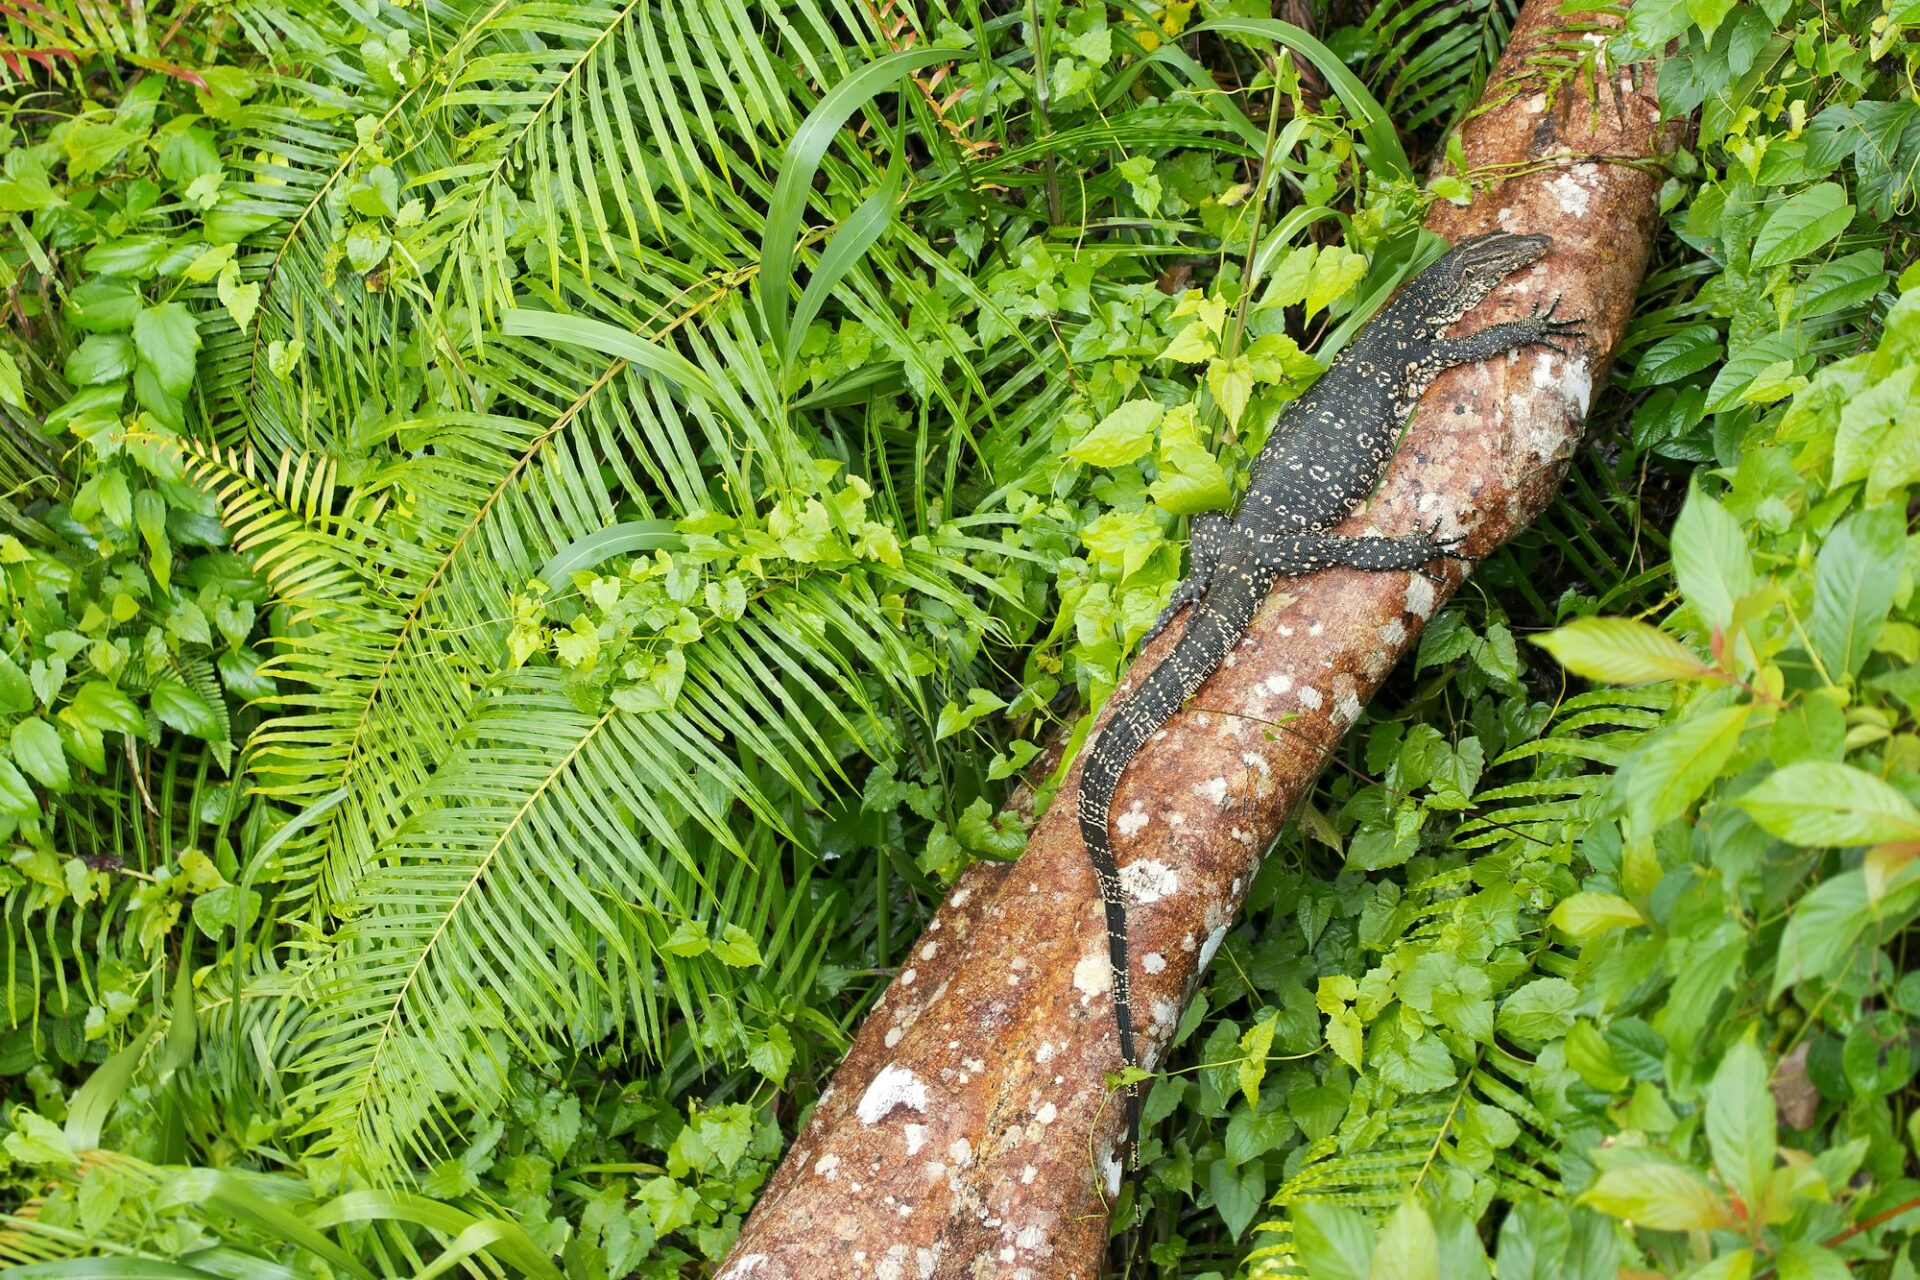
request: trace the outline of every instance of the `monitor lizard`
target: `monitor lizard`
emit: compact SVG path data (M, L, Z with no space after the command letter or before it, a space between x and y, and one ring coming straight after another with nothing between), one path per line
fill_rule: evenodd
M1405 286L1362 330L1306 395L1286 407L1253 465L1249 487L1231 517L1214 513L1197 516L1191 528L1189 572L1148 634L1149 641L1185 607L1195 606L1178 640L1164 661L1128 694L1095 740L1080 778L1077 817L1106 911L1113 1006L1123 1063L1138 1066L1130 1004L1126 897L1110 841L1109 810L1122 773L1143 744L1194 694L1244 635L1276 577L1305 574L1336 565L1383 571L1423 571L1435 558L1467 558L1455 549L1463 537L1438 538L1439 522L1423 532L1394 536L1338 536L1328 532L1369 496L1383 475L1411 409L1441 372L1535 343L1564 352L1554 340L1577 332L1577 322L1555 319L1556 302L1526 318L1447 337L1442 331L1474 309L1504 278L1544 256L1551 237L1497 232L1464 239ZM1125 1084L1127 1130L1125 1166L1136 1163L1140 1104L1137 1082Z

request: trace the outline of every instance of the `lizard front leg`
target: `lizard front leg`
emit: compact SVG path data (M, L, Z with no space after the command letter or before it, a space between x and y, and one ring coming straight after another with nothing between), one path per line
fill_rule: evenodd
M1231 520L1217 512L1206 512L1194 517L1190 527L1189 572L1176 588L1169 602L1140 642L1143 647L1157 636L1183 608L1196 603L1206 595L1223 551L1231 539Z
M1544 309L1538 308L1527 319L1491 325L1460 337L1435 338L1428 354L1410 368L1410 398L1416 397L1444 371L1457 366L1489 359L1525 345L1538 344L1565 356L1568 349L1556 340L1573 336L1579 332L1580 322L1555 318L1558 298Z

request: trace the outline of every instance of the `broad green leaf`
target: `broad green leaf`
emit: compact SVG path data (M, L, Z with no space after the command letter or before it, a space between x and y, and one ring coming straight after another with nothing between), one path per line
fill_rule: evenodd
M1706 411L1717 413L1735 406L1762 373L1785 361L1797 361L1803 353L1804 334L1796 328L1771 333L1734 348L1715 376L1708 389Z
M1369 263L1364 255L1343 248L1327 247L1314 260L1307 296L1304 305L1304 314L1309 319L1345 296L1365 277Z
M96 276L69 292L64 317L78 328L93 333L122 332L131 328L143 305L139 287L131 280L106 276Z
M30 783L10 760L0 756L0 814L22 819L33 819L40 815L39 801Z
M115 333L91 333L68 357L63 370L66 380L75 387L107 384L123 380L133 373L136 361L134 345L126 335Z
M175 680L162 679L155 682L150 693L150 707L162 723L176 730L213 742L224 741L225 727L213 710L198 692Z
M1409 1195L1399 1205L1381 1230L1370 1261L1369 1280L1439 1280L1439 1244L1432 1221L1416 1197Z
M1242 354L1230 360L1216 359L1211 362L1206 377L1207 387L1224 411L1230 425L1238 425L1252 394L1254 383L1252 365L1248 356Z
M1376 1235L1368 1220L1353 1209L1325 1201L1308 1200L1295 1206L1292 1215L1294 1248L1306 1273L1315 1280L1369 1280Z
M193 383L200 340L194 315L181 303L169 302L146 307L134 321L132 332L140 363L164 394L175 400L183 399Z
M243 282L237 263L228 263L218 277L216 288L217 296L237 327L244 333L250 328L261 297L261 285L256 282Z
M1837 762L1801 761L1770 774L1736 801L1763 829L1781 839L1802 847L1832 847L1920 840L1920 809L1884 780L1857 768Z
M1629 901L1616 895L1591 892L1579 892L1562 899L1550 915L1550 923L1571 936L1582 939L1617 928L1629 927L1643 923L1642 915Z
M61 710L59 717L98 732L121 732L144 736L146 729L145 719L132 699L113 686L97 680L83 684L68 706Z
M1710 41L1721 23L1734 6L1734 0L1687 0L1687 10L1690 17L1701 29L1705 37Z
M64 1167L76 1163L76 1152L60 1128L52 1122L26 1107L20 1107L14 1111L12 1132L7 1135L2 1145L6 1154L24 1165Z
M1658 1162L1645 1162L1603 1172L1579 1199L1579 1203L1618 1219L1658 1230L1710 1230L1733 1224L1732 1210L1705 1180L1689 1169Z
M1262 1162L1253 1162L1236 1170L1224 1158L1213 1161L1208 1167L1208 1186L1221 1217L1233 1238L1238 1239L1259 1209L1264 1186L1264 1171Z
M1853 219L1854 208L1847 203L1845 190L1834 182L1822 182L1793 195L1771 213L1754 238L1751 256L1752 267L1758 270L1794 261L1811 254L1839 236Z
M753 937L737 925L727 924L722 927L720 939L711 945L712 954L730 967L748 967L763 964L763 958Z
M1778 1257L1776 1273L1780 1280L1848 1280L1854 1274L1838 1253L1809 1241L1794 1241L1783 1246Z
M1914 429L1914 406L1920 403L1920 361L1896 369L1856 394L1849 394L1839 408L1830 484L1836 488L1853 481L1865 480L1865 500L1879 503L1905 491L1906 486L1920 478L1920 432Z
M1195 320L1188 323L1160 352L1158 358L1188 364L1198 363L1212 359L1218 350L1215 340L1202 321Z
M1635 830L1649 835L1667 822L1682 815L1718 777L1722 767L1731 758L1752 709L1750 704L1740 703L1661 727L1630 759L1623 775L1629 817Z
M1160 471L1149 490L1156 503L1176 515L1191 515L1226 507L1232 502L1232 491L1226 473L1217 459L1195 440L1181 437L1165 440L1160 455Z
M1737 519L1697 488L1690 492L1672 533L1672 556L1680 590L1689 603L1714 627L1725 628L1731 623L1736 602L1752 590L1754 579L1750 552Z
M1258 1108L1260 1086L1266 1075L1268 1061L1279 1019L1279 1013L1274 1013L1258 1022L1241 1037L1240 1043L1243 1059L1237 1068L1237 1082L1251 1107Z
M1723 358L1724 350L1720 342L1718 329L1708 323L1687 326L1655 343L1642 354L1635 368L1630 385L1636 388L1659 385L1675 381L1710 367Z
M1502 1033L1526 1041L1544 1041L1561 1037L1574 1024L1573 1012L1581 1000L1578 989L1565 979L1547 977L1536 979L1519 988L1501 1003L1495 1024Z
M1165 412L1164 406L1151 399L1136 399L1122 404L1110 413L1067 451L1069 457L1097 466L1115 467L1134 462L1153 448L1154 430Z
M1564 668L1587 679L1627 684L1698 677L1710 670L1694 653L1664 632L1648 624L1625 618L1598 617L1577 619L1533 641L1548 651Z
M1867 929L1876 922L1863 872L1857 870L1838 873L1815 887L1794 905L1779 943L1770 1000L1798 982L1831 979L1853 955Z
M1723 1180L1741 1197L1749 1214L1760 1215L1763 1197L1776 1160L1776 1134L1774 1101L1768 1087L1769 1072L1764 1058L1750 1036L1736 1043L1724 1056L1707 1091L1705 1125L1713 1161Z
M1831 678L1843 681L1857 674L1873 650L1901 580L1906 529L1903 513L1890 505L1858 512L1841 522L1828 537L1817 558L1813 610L1807 626L1814 647Z
M63 793L70 784L68 766L58 733L52 724L36 715L20 721L13 726L10 745L14 762L44 788Z
M5 654L0 652L0 713L16 713L28 710L37 703L28 675Z
M1739 1249L1722 1255L1703 1265L1683 1273L1684 1280L1748 1280L1752 1273L1753 1253L1751 1249Z

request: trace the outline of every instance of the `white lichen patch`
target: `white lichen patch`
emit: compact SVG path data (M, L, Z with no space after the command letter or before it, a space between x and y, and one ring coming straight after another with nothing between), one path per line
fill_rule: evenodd
M972 1162L972 1148L970 1142L964 1138L958 1138L951 1144L948 1150L949 1159L954 1165L964 1167Z
M1031 1185L1037 1176L1038 1171L1036 1166L1028 1165L1022 1168L1019 1178L1022 1185Z
M1172 1001L1163 999L1154 1002L1151 1012L1154 1023L1167 1027L1171 1027L1177 1022L1179 1009Z
M904 987L911 987L917 979L917 968L910 967L902 972L900 976L900 984Z
M922 1125L909 1123L903 1127L903 1131L907 1156L916 1155L926 1141L926 1126Z
M1265 691L1274 696L1283 696L1293 687L1293 680L1291 676L1286 674L1276 674L1269 677L1263 686Z
M766 1254L748 1254L738 1259L720 1275L719 1280L746 1280L755 1274L768 1259Z
M1166 965L1165 957L1160 952L1150 952L1145 955L1142 960L1143 971L1148 974L1156 974L1164 970Z
M1590 194L1585 186L1572 172L1557 175L1546 183L1546 189L1554 197L1561 212L1573 218L1584 218L1589 211Z
M1050 1125L1058 1118L1058 1108L1054 1103L1048 1102L1037 1110L1035 1118L1041 1125Z
M1577 406L1578 413L1584 417L1590 403L1592 390L1592 378L1585 362L1577 359L1570 359L1563 370L1555 373L1556 357L1551 353L1545 353L1535 367L1531 379L1537 389L1554 391L1568 406Z
M1296 696L1301 705L1310 710L1318 710L1323 704L1323 696L1315 687L1302 685L1299 689Z
M1036 1063L1044 1065L1052 1060L1056 1052L1055 1046L1049 1041L1043 1041L1036 1050L1034 1057Z
M1227 934L1227 926L1223 924L1213 929L1209 934L1201 947L1198 962L1198 970L1205 970Z
M897 1026L889 1029L884 1038L885 1047L890 1049L898 1045L904 1034L903 1028Z
M1431 615L1437 602L1434 584L1420 574L1413 574L1406 587L1404 600L1406 611L1414 616L1424 619Z
M926 960L932 959L937 952L938 948L938 942L929 940L919 949L919 959Z
M881 1070L870 1084L857 1105L856 1113L863 1125L872 1126L896 1109L903 1106L917 1112L926 1111L928 1094L926 1085L910 1070L890 1064Z
M1254 841L1253 833L1240 827L1231 827L1229 833L1231 837L1244 845L1251 845Z
M971 897L972 890L963 888L952 893L948 900L948 904L956 908L965 906Z
M1092 996L1108 992L1112 984L1112 974L1109 958L1103 951L1086 954L1076 965L1073 972L1073 986L1083 993L1083 1003Z
M1129 809L1115 820L1114 827L1121 835L1130 837L1146 827L1150 821L1150 816L1145 812L1142 804L1137 801Z
M1157 902L1177 892L1179 887L1178 875L1170 866L1157 860L1147 859L1131 863L1120 869L1119 876L1123 892L1134 904L1147 904Z
M1121 1188L1123 1173L1123 1166L1114 1149L1110 1148L1100 1157L1100 1166L1105 1177L1106 1189L1109 1197L1118 1196Z
M1407 632L1404 624L1399 618L1395 618L1378 628L1378 634L1383 643L1392 646L1398 646L1406 640Z
M817 1175L832 1181L837 1175L840 1159L836 1154L829 1154L815 1163L812 1171Z
M1216 777L1195 786L1194 790L1196 794L1216 805L1224 804L1229 786L1224 777Z

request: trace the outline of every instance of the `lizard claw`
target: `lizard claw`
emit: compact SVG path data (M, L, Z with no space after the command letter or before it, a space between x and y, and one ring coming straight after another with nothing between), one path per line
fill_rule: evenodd
M1556 338L1571 338L1580 336L1582 321L1557 318L1556 313L1561 300L1557 295L1544 308L1537 302L1530 318L1539 333L1533 340L1536 344L1544 346L1564 356L1572 354L1568 348L1552 340Z
M1468 539L1468 533L1463 532L1443 538L1437 536L1442 521L1437 516L1425 534L1426 540L1433 548L1437 557L1468 562L1474 562L1478 558L1455 549Z

